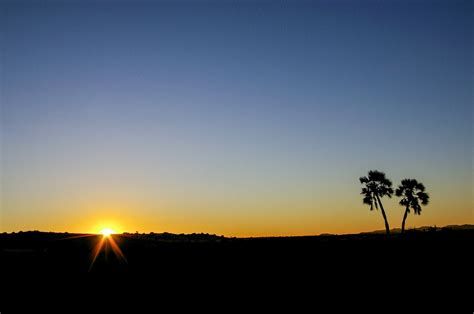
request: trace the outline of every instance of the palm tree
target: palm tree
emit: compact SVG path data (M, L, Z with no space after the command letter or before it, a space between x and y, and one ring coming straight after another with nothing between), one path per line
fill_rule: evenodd
M397 197L402 197L399 203L400 205L405 206L405 211L402 223L402 227L401 232L403 233L405 229L405 223L408 213L410 213L410 208L413 209L414 213L420 215L422 210L421 205L427 205L429 201L429 195L425 192L425 188L423 184L414 179L403 179L400 186L397 188L395 193Z
M370 170L367 177L360 177L360 183L366 185L362 188L363 202L365 204L370 205L370 210L373 210L374 206L378 210L379 206L380 207L385 223L386 233L390 235L390 229L389 225L383 205L380 199L385 196L391 198L392 194L393 194L392 183L389 179L386 178L385 173L375 170Z

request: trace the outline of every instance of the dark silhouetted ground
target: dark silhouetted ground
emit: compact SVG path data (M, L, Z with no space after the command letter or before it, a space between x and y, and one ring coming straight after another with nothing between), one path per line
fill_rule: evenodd
M368 296L386 291L399 291L407 297L428 291L439 292L457 291L460 302L472 306L472 300L468 296L472 294L474 226L452 226L448 228L426 228L388 236L376 233L345 235L329 235L297 237L257 238L229 238L204 234L181 235L169 234L129 234L113 235L114 241L121 249L125 258L116 255L107 240L91 268L94 249L103 236L55 233L27 232L11 234L0 234L0 247L1 275L6 285L25 287L33 280L42 284L50 282L66 284L65 289L71 282L89 280L100 285L113 285L115 289L129 285L136 285L135 293L141 285L173 289L174 293L202 292L210 286L225 293L226 289L242 289L259 293L271 291L301 289L317 298L316 290L321 289L334 293L364 293Z

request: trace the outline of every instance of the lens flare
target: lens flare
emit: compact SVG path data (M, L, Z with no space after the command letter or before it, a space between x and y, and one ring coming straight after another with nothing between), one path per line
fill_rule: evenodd
M114 253L118 260L124 263L127 263L127 259L118 244L114 238L115 231L109 228L105 228L100 231L101 236L92 251L92 258L89 269L89 273L91 271L98 257L101 252L107 256L107 253L110 249ZM118 234L117 237L121 237Z

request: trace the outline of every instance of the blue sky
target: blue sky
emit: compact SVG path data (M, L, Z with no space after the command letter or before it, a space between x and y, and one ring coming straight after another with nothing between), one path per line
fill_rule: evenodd
M54 229L90 229L86 222L71 224L84 218L107 220L107 215L117 215L123 227L147 230L200 231L244 235L260 233L281 234L313 233L377 228L381 218L365 209L359 199L357 178L373 167L387 172L395 183L404 177L417 177L438 194L433 195L432 214L427 209L417 223L472 222L472 72L472 3L468 1L339 1L215 2L211 1L177 2L77 1L7 2L1 3L1 66L2 196L3 230L39 227ZM395 218L403 212L394 202L391 209ZM445 205L455 202L454 213L447 214ZM352 228L349 219L360 219ZM297 227L302 220L306 227Z

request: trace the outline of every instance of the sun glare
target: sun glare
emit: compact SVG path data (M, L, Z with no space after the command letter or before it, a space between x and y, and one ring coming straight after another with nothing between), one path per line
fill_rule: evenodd
M100 233L101 234L105 237L108 237L113 234L116 233L115 231L109 228L105 228L101 230Z

